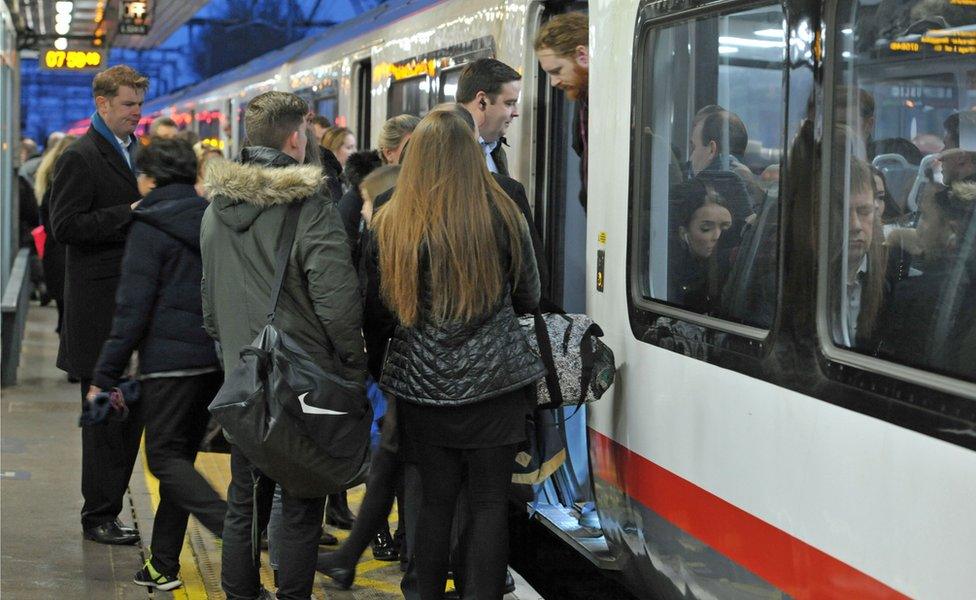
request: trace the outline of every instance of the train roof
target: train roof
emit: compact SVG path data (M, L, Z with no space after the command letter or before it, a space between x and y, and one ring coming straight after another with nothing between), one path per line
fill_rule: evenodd
M185 100L196 100L236 82L256 78L277 70L288 63L309 57L432 6L446 0L389 0L383 4L354 18L333 26L318 34L299 40L279 49L266 53L243 64L177 91L147 102L147 112L154 112Z

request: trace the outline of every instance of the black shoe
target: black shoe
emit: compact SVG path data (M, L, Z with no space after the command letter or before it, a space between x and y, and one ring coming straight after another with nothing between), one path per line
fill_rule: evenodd
M335 546L339 544L339 541L337 537L323 530L320 536L319 545L330 546Z
M513 593L516 588L513 576L510 569L506 569L506 575L504 591L505 594Z
M91 528L84 530L84 538L94 541L98 543L112 545L134 545L140 541L140 537L137 532L127 533L121 530L114 521L113 521Z
M325 520L326 524L346 530L351 530L355 520L355 516L348 507L346 492L342 492L335 494L329 494L325 514Z
M392 538L388 529L383 528L377 534L371 542L372 553L375 560L391 562L399 560L399 552Z
M134 528L124 525L120 519L116 518L115 520L115 524L118 528L118 529L124 533L138 535L138 530Z
M160 573L154 569L148 560L144 567L134 575L133 582L140 586L157 589L161 591L169 591L181 587L184 583L176 576L170 576Z
M337 553L320 553L317 561L316 570L324 574L334 580L337 585L342 589L349 589L353 584L355 577L355 565L350 568L337 564Z

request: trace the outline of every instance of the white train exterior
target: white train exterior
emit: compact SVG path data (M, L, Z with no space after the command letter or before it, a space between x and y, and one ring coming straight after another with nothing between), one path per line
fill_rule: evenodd
M577 172L564 161L566 111L559 112L531 48L542 19L572 5L531 1L444 0L439 2L397 2L178 94L149 102L146 112L191 121L236 154L242 135L239 116L249 99L272 88L303 94L318 111L355 130L362 147L372 145L394 99L430 107L451 89L451 74L472 57L493 56L513 66L525 76L519 117L507 132L512 175L525 184L561 276L558 295L599 322L620 366L612 392L588 408L587 435L598 512L605 538L598 543L576 543L596 564L618 571L641 597L755 598L970 598L976 595L976 386L971 378L947 375L866 358L837 346L827 331L824 302L828 274L822 248L828 243L825 170L820 168L820 143L831 129L829 101L837 91L841 52L832 47L841 34L837 3L641 2L630 0L594 0L580 6L590 14L589 205L584 218L571 191ZM660 77L648 88L639 72L657 59L642 44L675 23L758 9L778 12L791 79L783 81L780 132L769 156L783 166L797 128L791 122L813 94L818 158L806 166L809 185L779 212L781 246L775 317L766 328L723 322L641 298L635 282L635 197L644 164L640 161L641 101L668 94ZM683 329L700 336L701 350L690 353L643 331L648 320L674 337ZM974 72L971 59L952 57L929 63L961 76ZM976 103L971 76L957 100L960 110ZM821 233L814 244L790 236L805 226ZM747 351L725 352L733 336ZM574 539L573 523L562 527L566 540ZM576 465L584 482L586 465Z

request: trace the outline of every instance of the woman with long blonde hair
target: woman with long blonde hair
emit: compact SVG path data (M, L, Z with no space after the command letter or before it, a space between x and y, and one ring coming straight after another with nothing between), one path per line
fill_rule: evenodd
M478 600L502 598L507 560L507 496L516 449L525 436L525 419L532 405L525 388L545 375L544 365L530 350L515 314L537 310L540 294L539 278L527 223L517 207L491 177L472 128L452 110L434 110L423 119L414 132L392 198L374 214L367 256L367 328L380 328L389 342L379 385L395 402L402 449L419 468L423 491L415 553L420 596L425 600L442 597L447 576L451 526L458 497L462 492L470 495L470 523L460 528L477 541L466 558L479 566L470 584Z
M44 255L42 260L45 283L48 293L55 302L58 313L58 320L57 331L60 332L63 312L63 305L65 257L66 248L55 241L50 225L50 209L51 189L56 163L64 152L78 137L73 135L65 135L50 151L45 154L37 170L35 182L35 191L40 204L39 211L40 219L45 231Z

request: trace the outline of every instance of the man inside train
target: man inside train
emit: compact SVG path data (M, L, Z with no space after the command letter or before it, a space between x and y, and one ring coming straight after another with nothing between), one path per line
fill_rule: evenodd
M504 146L507 144L504 134L514 118L519 117L518 104L521 88L521 75L511 67L500 61L490 58L484 58L471 62L463 69L458 82L456 101L471 113L474 118L480 133L479 141L484 152L489 171L510 177Z
M588 38L588 16L578 11L555 16L543 25L536 38L534 45L541 68L548 74L552 86L562 90L570 100L577 101L573 127L573 149L580 158L580 168L581 186L579 199L585 211L587 203L588 137L588 75L589 61Z
M732 227L722 243L722 248L727 249L737 244L744 225L751 219L756 198L763 192L750 192L749 186L754 183L754 178L747 168L735 158L733 150L743 153L748 141L748 132L738 115L720 108L707 113L694 123L690 139L689 164L692 177L712 187L725 201L733 217Z
M175 121L168 117L161 117L154 120L151 124L149 130L149 134L150 138L172 139L179 133L179 129Z
M327 117L320 115L316 115L308 119L315 137L316 145L320 145L324 134L332 125L330 121Z

